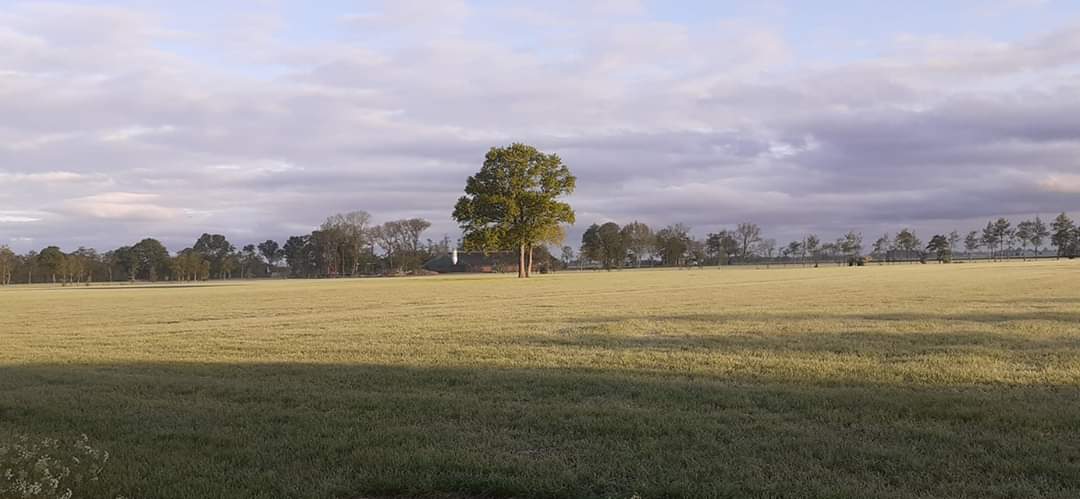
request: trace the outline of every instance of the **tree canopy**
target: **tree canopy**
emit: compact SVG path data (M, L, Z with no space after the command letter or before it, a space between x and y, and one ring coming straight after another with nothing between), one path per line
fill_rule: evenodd
M528 277L530 273L529 257L535 244L549 238L560 224L575 222L575 216L572 207L559 199L573 192L577 180L557 155L544 153L529 145L516 143L509 146L492 148L487 154L481 170L467 179L464 196L459 199L452 215L463 230L466 249L489 251L494 250L517 250L519 255L519 277Z

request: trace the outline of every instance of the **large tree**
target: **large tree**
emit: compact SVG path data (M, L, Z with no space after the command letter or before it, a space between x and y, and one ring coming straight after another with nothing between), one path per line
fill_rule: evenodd
M519 258L518 275L523 278L530 276L529 262L533 246L549 238L560 224L575 222L574 210L560 198L573 192L577 180L557 155L544 153L529 145L516 143L506 147L493 148L487 153L482 168L466 180L465 195L458 200L452 216L463 229L466 249L481 250L517 250Z

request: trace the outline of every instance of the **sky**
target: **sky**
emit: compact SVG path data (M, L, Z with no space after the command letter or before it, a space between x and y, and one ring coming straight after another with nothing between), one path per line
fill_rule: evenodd
M1023 0L871 2L853 1L441 0L352 1L0 2L0 242L21 252L54 244L69 251L83 245L106 250L155 236L174 251L190 246L202 232L224 233L237 245L307 233L333 213L365 209L378 221L424 216L434 224L425 237L459 236L450 214L468 176L478 170L488 148L521 141L558 154L578 177L578 189L568 200L578 213L570 245L590 223L643 221L657 227L677 222L689 225L698 236L749 220L782 243L812 232L828 240L854 229L869 239L910 226L921 235L981 227L989 217L1023 218L1080 212L1080 1Z

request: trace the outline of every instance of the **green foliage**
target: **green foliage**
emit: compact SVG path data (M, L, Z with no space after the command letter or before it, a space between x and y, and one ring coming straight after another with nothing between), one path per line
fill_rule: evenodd
M664 265L673 266L681 266L687 263L691 243L690 228L683 224L674 224L666 227L657 232L655 237L658 252Z
M51 276L54 283L62 270L66 256L57 246L50 246L43 249L37 256L38 266Z
M640 266L642 260L646 257L652 255L655 250L656 244L655 237L649 226L637 221L635 221L624 226L621 231L622 237L627 249L634 261L636 265Z
M708 233L705 243L706 254L714 258L717 263L722 264L730 263L729 259L734 257L738 254L740 246L733 232L726 230L722 230L716 233Z
M516 143L504 148L492 148L487 154L481 170L467 179L464 196L459 199L452 214L463 230L466 249L487 251L494 250L525 250L548 238L563 223L574 223L575 217L570 205L558 199L573 192L577 180L557 155L542 153L532 146ZM520 270L521 275L525 276L525 269Z
M621 268L626 260L628 244L618 224L610 221L602 225L593 224L584 233L582 239L581 254L592 260L600 263L604 269Z
M192 249L209 262L211 275L220 279L227 278L233 269L229 260L235 251L235 247L230 243L224 235L218 234L210 234L204 233L198 239Z
M1052 244L1057 248L1058 256L1073 257L1077 255L1078 244L1077 227L1071 218L1066 213L1062 213L1056 217L1051 226L1053 232L1051 238Z
M951 246L947 236L938 234L932 237L926 248L927 250L935 255L937 260L942 263L947 263L951 262Z

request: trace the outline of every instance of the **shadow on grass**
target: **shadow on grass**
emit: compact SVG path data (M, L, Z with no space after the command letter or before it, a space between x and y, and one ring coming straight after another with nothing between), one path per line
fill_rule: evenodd
M850 313L828 313L806 312L794 313L765 311L761 310L745 311L732 310L720 312L708 312L672 315L666 314L618 315L590 317L586 322L592 324L616 323L631 320L645 320L679 322L722 322L739 321L755 322L816 320L835 321L879 321L912 322L942 321L947 322L970 322L983 324L1004 323L1016 321L1045 321L1058 322L1080 330L1080 311L1047 311L948 313L893 312L867 313L862 312Z
M629 333L605 330L605 326L585 325L564 328L553 334L542 334L513 337L513 343L536 346L595 347L614 349L631 349L689 351L701 350L759 355L780 352L796 352L806 354L834 353L839 354L880 353L895 357L899 354L913 354L984 348L998 353L1003 349L1013 352L1030 352L1057 353L1064 351L1080 351L1080 334L1064 332L1058 335L1033 337L1001 332L972 330L926 333L864 331L820 332L804 331L785 335L745 333L708 334L704 333Z
M630 497L634 492L644 497L842 497L1008 496L1077 497L1080 491L1080 388L828 386L777 381L752 383L641 372L558 369L413 368L364 365L264 364L132 364L0 366L0 431L52 436L85 433L114 456L101 484L82 496L176 497Z

